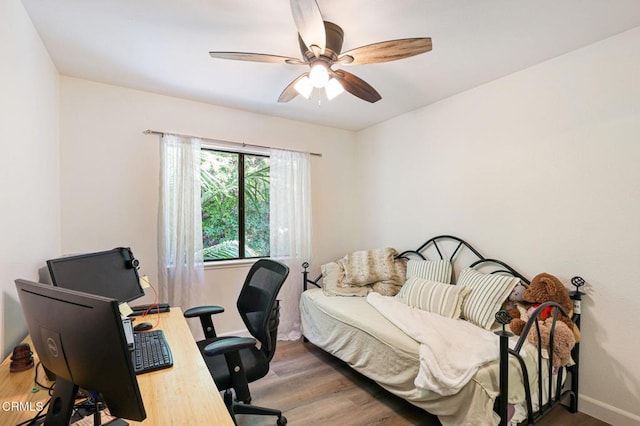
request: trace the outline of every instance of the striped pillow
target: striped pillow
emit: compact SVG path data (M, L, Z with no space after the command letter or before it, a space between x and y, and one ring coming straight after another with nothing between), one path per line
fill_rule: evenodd
M407 261L407 270L406 275L407 279L411 277L417 277L442 283L450 283L452 274L452 264L447 260L430 261L428 260L416 260L412 259Z
M427 280L417 277L410 277L402 287L397 297L406 304L412 307L437 314L454 319L460 318L462 306L465 297L472 291L468 288L462 287L458 287L454 285Z
M502 305L513 289L521 280L515 277L495 274L484 274L477 271L472 268L467 268L462 271L458 280L457 286L470 288L471 292L465 300L462 309L462 317L467 320L477 325L490 330L495 320L495 314L500 310Z

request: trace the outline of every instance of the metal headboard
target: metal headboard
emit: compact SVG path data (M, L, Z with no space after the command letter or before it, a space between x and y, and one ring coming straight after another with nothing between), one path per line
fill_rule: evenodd
M465 241L457 237L450 235L439 235L428 240L416 249L414 250L407 250L401 253L396 257L401 258L407 258L407 255L413 254L418 256L423 259L426 259L422 253L431 246L433 246L437 252L441 260L444 260L444 256L438 243L445 240L454 241L458 243L448 260L452 262L454 258L459 252L464 245L468 249L481 260L485 258L473 247Z
M407 250L399 254L396 258L402 258L409 259L410 256L416 256L422 259L427 259L423 253L431 248L434 249L441 260L447 260L453 263L454 259L461 253L461 249L465 248L474 255L477 259L468 266L474 268L478 266L491 265L499 267L489 272L490 274L505 273L520 278L523 283L528 286L530 282L527 278L504 262L496 259L485 258L480 252L463 239L452 235L441 235L431 238L414 250ZM452 242L454 246L453 250L450 256L446 258L441 246L444 241Z
M447 260L453 263L455 259L465 248L478 259L468 266L473 267L488 265L497 265L498 269L487 272L492 274L501 273L505 273L520 278L525 286L529 286L530 280L504 262L496 259L485 258L480 252L463 239L452 235L439 235L428 240L422 244L415 250L406 250L395 257L398 258L410 259L411 256L416 256L421 259L426 260L425 252L433 248L441 260ZM309 279L307 269L310 263L306 262L303 264L304 272L303 289L307 290L307 284L311 284L320 288L319 280L323 277L320 275L314 279ZM445 258L443 247L445 241L451 242L454 248L448 258Z
M469 265L470 267L474 268L477 266L485 264L491 264L498 265L504 269L497 269L490 272L490 274L504 273L509 274L515 277L520 278L521 282L527 287L529 286L530 280L525 277L517 271L505 263L499 260L495 259L481 259Z

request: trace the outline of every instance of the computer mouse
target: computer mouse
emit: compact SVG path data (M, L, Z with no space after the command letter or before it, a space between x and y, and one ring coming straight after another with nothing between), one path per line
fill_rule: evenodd
M136 331L145 331L150 329L154 327L153 326L151 323L147 322L141 322L133 327L133 330Z

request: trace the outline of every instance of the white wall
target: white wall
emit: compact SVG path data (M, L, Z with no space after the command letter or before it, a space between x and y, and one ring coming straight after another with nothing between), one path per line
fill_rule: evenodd
M591 286L583 308L582 357L580 410L617 425L636 424L640 421L640 371L637 367L637 355L640 351L640 334L635 317L640 301L640 287L635 269L640 253L640 89L640 32L638 28L362 131L357 136L361 159L365 230L362 234L364 246L390 245L404 249L413 247L436 234L451 233L462 237L486 255L502 259L529 276L546 271L567 282L573 276L582 275Z
M141 262L142 272L148 274L153 282L157 282L157 213L159 182L159 140L157 136L143 134L143 130L149 129L322 153L322 158L312 157L312 187L314 247L314 266L341 256L357 241L350 201L356 188L349 184L355 176L355 137L353 133L138 91L66 77L61 77L61 203L62 253L71 253L106 249L123 245L130 246ZM224 305L228 310L217 319L218 332L228 332L244 328L235 308L236 298L248 269L247 265L232 267L216 267L206 271L208 295L204 303ZM299 271L292 269L290 279L301 280Z
M58 254L60 241L59 218L58 102L58 74L21 3L17 1L1 1L0 6L0 51L2 55L0 62L0 127L2 134L0 141L0 195L1 199L0 220L0 337L3 359L26 334L26 330L14 283L15 278L38 280L38 270L45 260Z

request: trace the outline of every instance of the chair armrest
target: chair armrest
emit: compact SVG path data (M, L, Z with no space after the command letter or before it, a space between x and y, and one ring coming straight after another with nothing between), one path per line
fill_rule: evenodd
M224 308L220 306L199 306L201 307L196 307L188 309L183 313L184 317L190 318L195 317L199 317L205 315L209 315L218 314L224 312Z
M213 314L218 314L224 312L224 308L220 306L211 305L213 306L205 306L195 307L188 309L183 313L184 317L189 318L198 317L201 323L205 338L208 339L217 337L215 329L212 318Z
M211 343L204 348L203 353L208 356L213 356L238 351L242 349L252 347L256 345L256 339L247 337L230 337L228 338L224 338Z

